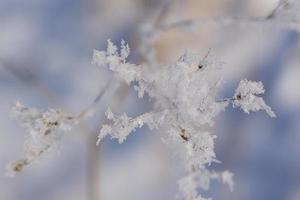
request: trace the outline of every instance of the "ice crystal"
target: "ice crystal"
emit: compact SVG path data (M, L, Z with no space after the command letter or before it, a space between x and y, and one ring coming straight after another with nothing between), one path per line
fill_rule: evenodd
M100 51L94 50L92 63L97 65L101 67L104 67L108 66L110 70L114 71L114 72L129 84L130 82L134 81L137 76L139 76L139 71L140 67L136 65L127 63L126 60L129 54L129 46L124 43L126 42L122 42L121 49L119 53L118 50L116 46L109 40L108 39L108 44L107 51Z
M146 124L151 129L163 130L165 141L178 147L182 150L181 156L188 174L179 181L179 187L185 200L210 200L199 195L199 189L209 190L211 180L217 180L229 186L230 190L233 190L233 175L230 171L217 172L209 170L210 164L217 161L214 149L214 140L216 136L211 133L210 128L214 123L216 117L231 103L234 107L239 107L246 113L263 110L272 117L277 116L265 102L261 96L265 91L262 83L245 79L240 82L233 97L221 99L216 97L223 83L217 72L223 64L210 57L210 53L202 57L185 52L174 64L164 65L157 63L153 44L160 34L166 30L173 28L195 29L208 23L216 23L222 25L236 24L247 25L272 25L287 26L299 31L299 1L279 0L276 7L264 18L254 18L250 17L240 18L229 16L221 16L179 21L169 23L163 22L162 18L169 9L171 2L166 4L154 22L143 26L139 48L141 56L146 62L143 66L126 62L130 53L129 45L122 41L119 49L111 40L107 41L108 45L106 51L94 50L92 63L103 68L107 68L113 72L120 81L124 81L136 91L139 98L143 98L145 94L154 102L153 110L132 118L126 114L116 115L109 109L105 113L110 123L102 125L98 136L97 145L106 137L109 136L121 143L134 131ZM50 109L44 112L34 108L27 107L17 103L12 109L12 113L29 132L29 137L25 145L25 157L9 164L10 176L20 172L27 166L55 145L65 133L93 109L85 110L77 117L58 110ZM99 100L102 94L99 95L95 102Z
M186 199L199 200L197 199L204 200L211 200L211 198L204 198L196 192L200 189L203 190L208 190L210 187L210 183L212 180L216 180L228 185L231 191L233 191L233 178L232 180L233 175L232 173L228 171L220 172L210 171L206 169L199 169L201 170L194 171L190 173L178 181L179 187L181 191L182 196Z
M120 116L116 116L112 113L110 109L106 110L106 115L109 120L113 121L113 125L106 125L108 124L103 125L100 131L98 138L97 144L99 144L102 139L106 136L109 135L113 138L118 139L118 142L121 143L125 140L128 135L137 128L141 128L144 124L147 124L150 129L152 129L156 127L163 119L164 115L159 115L152 113L146 113L135 118L128 117L124 112L124 114Z
M72 115L59 110L50 109L44 112L43 112L35 108L26 107L18 102L12 107L12 116L20 121L21 125L22 125L29 131L29 136L25 144L25 157L22 159L13 162L8 165L8 171L7 175L13 176L17 173L22 171L25 167L34 161L47 151L57 144L66 131L69 131L77 122L77 118Z
M233 177L233 173L232 173L228 171L224 171L223 173L222 171L221 178L223 184L227 184L232 192L234 187Z
M272 117L276 115L260 96L265 92L263 84L245 79L240 82L233 97L221 99L217 97L218 93L223 82L218 73L223 63L219 62L208 53L203 57L185 52L175 63L168 65L163 65L156 62L138 65L127 62L130 51L129 45L122 41L119 48L109 39L106 51L94 50L93 63L100 67L109 69L115 74L119 81L123 81L136 90L139 98L143 98L146 93L153 103L152 110L135 117L131 117L126 114L116 115L108 108L105 114L110 123L102 125L98 136L97 145L107 136L117 140L120 144L125 141L128 136L138 128L147 125L150 130L154 129L163 130L163 137L166 142L175 146L182 150L180 154L187 173L178 183L184 199L189 200L210 200L203 197L198 193L198 189L209 190L211 180L217 180L229 186L230 190L233 190L233 175L230 171L217 172L209 170L211 163L218 162L214 149L214 140L216 136L211 133L211 129L217 116L231 103L234 107L239 107L247 113L264 110ZM25 145L25 157L11 163L8 167L11 176L21 172L24 168L37 159L47 151L53 148L64 135L69 130L79 122L90 109L83 111L78 117L59 110L50 109L43 111L22 105L18 102L12 109L12 113L29 132L29 137ZM99 100L99 95L93 104Z
M125 114L116 117L108 108L106 116L113 123L103 125L99 134L97 144L99 144L103 138L109 135L121 143L125 140L130 133L146 124L151 128L162 128L167 131L166 141L182 147L184 151L182 158L186 166L188 173L186 177L181 180L179 184L182 192L185 199L192 200L205 200L197 192L198 187L205 190L209 188L210 180L218 180L228 185L231 190L233 189L232 173L226 171L217 173L208 170L208 166L213 162L218 162L214 150L214 135L210 133L209 129L213 124L216 117L231 103L235 107L241 107L247 114L251 111L265 110L272 117L276 116L269 106L267 106L262 98L258 96L264 93L263 83L244 80L241 81L232 98L217 99L217 94L223 82L217 72L223 63L212 60L208 54L202 58L186 52L174 63L170 65L160 65L156 66L138 65L127 63L126 58L128 57L129 47L122 41L120 51L109 39L107 51L94 51L93 62L99 66L108 68L116 74L119 79L124 81L136 90L139 98L143 97L145 93L154 101L153 109L152 111L133 118L129 117Z
M262 82L258 82L250 81L246 79L242 79L244 80L241 80L236 90L235 91L235 97L233 103L234 106L239 107L246 113L250 114L250 111L254 111L265 110L267 114L271 117L276 117L275 113L272 110L265 102L262 97L257 96L263 94L265 91Z

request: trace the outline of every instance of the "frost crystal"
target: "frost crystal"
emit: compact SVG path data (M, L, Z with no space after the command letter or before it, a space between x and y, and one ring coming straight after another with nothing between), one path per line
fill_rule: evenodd
M257 96L264 93L264 89L261 82L254 82L246 80L242 80L235 92L234 97L221 100L216 98L219 89L223 82L219 77L216 72L220 69L221 63L211 59L208 53L202 60L197 56L189 54L186 52L174 63L170 65L155 66L151 66L144 65L140 66L125 62L129 52L129 47L122 41L121 45L120 56L115 45L109 39L107 51L94 51L93 62L99 66L106 67L118 75L119 79L124 81L129 85L134 84L133 88L137 91L139 99L143 97L146 92L154 102L153 111L146 113L134 118L129 117L125 114L120 116L116 116L108 109L106 116L113 123L103 125L99 133L97 144L99 144L103 138L109 135L121 143L125 140L130 133L146 124L151 128L162 128L167 131L165 142L173 144L182 148L184 152L182 158L189 174L178 183L185 199L190 200L205 200L197 193L197 188L208 189L210 180L217 180L229 185L230 190L233 190L232 173L226 171L218 173L210 171L206 168L213 162L218 162L214 150L214 135L210 133L209 128L213 125L215 117L231 103L236 107L241 107L247 114L251 111L265 110L272 117L276 116L269 106L267 106L262 98Z
M232 173L228 171L224 171L223 173L222 171L221 178L223 184L227 184L232 192L234 187L233 177L233 173Z
M265 110L270 117L276 117L275 113L272 110L265 102L262 97L256 96L263 94L265 91L262 82L257 82L249 81L246 79L242 80L241 80L239 84L237 89L235 91L233 106L240 107L244 112L249 114L251 112L249 111L254 111Z
M149 128L152 129L156 127L160 122L162 120L161 117L165 117L163 115L157 116L157 114L150 113L146 113L142 115L135 118L128 117L124 112L124 114L120 116L116 116L112 113L110 109L106 110L106 115L109 120L113 121L113 125L103 125L100 131L100 133L98 137L97 146L103 138L108 135L109 135L113 138L118 139L118 142L121 143L125 140L128 135L137 128L141 128L144 124L148 124Z
M230 104L234 107L239 107L246 113L263 110L272 117L276 117L276 115L260 96L265 92L263 84L245 79L240 82L233 97L221 99L217 98L218 91L223 83L217 72L223 64L211 58L210 51L202 58L197 55L193 55L186 52L175 63L168 65L162 65L157 62L153 45L158 36L165 31L172 28L195 29L200 25L211 23L224 26L232 24L242 25L246 27L257 24L264 25L277 25L290 28L299 31L299 11L300 5L299 1L283 0L278 0L277 6L267 16L260 18L253 17L239 18L230 16L202 17L196 19L166 22L162 20L169 11L173 1L168 1L154 21L143 26L139 45L140 55L147 63L140 65L132 64L127 62L130 52L129 45L122 40L119 48L111 40L107 41L107 51L94 50L92 63L103 68L107 68L113 72L120 81L124 81L136 91L138 97L142 99L145 94L153 101L153 110L136 117L130 117L126 114L116 115L108 108L106 115L110 123L102 125L98 136L97 145L107 136L117 140L120 144L125 141L129 134L146 124L151 129L160 129L164 134L164 141L175 146L175 149L180 149L181 157L188 174L179 181L179 187L185 200L212 200L208 198L204 198L199 194L198 189L208 190L213 179L228 185L233 191L233 175L230 171L217 172L209 170L211 163L218 162L214 149L214 140L216 136L211 133L211 128L217 116ZM25 146L25 157L12 163L8 167L11 175L15 175L50 149L58 142L67 130L69 130L88 114L92 109L83 110L78 117L56 110L50 109L44 112L34 108L30 108L17 103L12 109L13 115L17 118L30 134ZM102 95L101 92L92 105L98 102Z
M179 187L184 198L184 199L203 200L211 200L211 198L203 198L203 197L199 195L197 191L200 189L204 190L208 190L210 188L210 184L211 180L216 180L228 185L230 190L233 191L233 181L232 179L233 175L232 173L228 171L220 172L210 171L206 169L199 169L201 170L194 171L190 173L189 174L178 181Z
M223 63L211 58L210 53L202 57L185 52L177 61L169 65L163 65L150 63L142 65L131 64L127 62L130 51L129 45L122 41L119 48L109 39L106 51L94 50L92 62L100 67L107 68L116 74L117 78L135 89L139 98L143 98L145 94L153 101L153 109L136 117L130 117L126 114L116 115L108 108L106 112L106 116L110 123L102 125L98 136L97 145L107 136L117 140L121 144L134 131L146 124L151 129L161 129L164 134L164 141L181 149L180 154L187 173L178 183L184 199L189 200L209 200L198 194L198 189L209 190L211 180L217 180L229 186L230 190L233 190L233 175L230 171L217 172L209 170L211 163L218 162L214 149L214 139L217 137L210 132L216 118L230 103L235 107L239 107L245 112L264 110L273 118L275 114L259 95L264 94L264 88L261 82L249 81L245 79L240 82L233 97L221 99L216 97L223 82L218 73ZM85 116L86 110L77 117L58 110L50 109L44 112L34 108L30 108L17 103L12 109L13 114L28 131L30 135L25 146L25 157L10 164L9 168L11 176L22 170L55 145L67 131L77 124L80 119Z
M199 176L202 177L207 180L201 180L206 182L205 183L199 183L201 182L197 179L199 178L198 173L190 173L189 175L183 178L178 182L181 193L183 195L184 199L189 200L189 199L194 200L211 200L211 198L204 198L200 195L197 193L199 187L201 187L200 184L203 187L207 188L209 187L208 183L210 179L211 178L204 175L205 176ZM208 175L207 173L206 175ZM203 185L201 184L205 184ZM206 179L207 178L209 179Z
M93 59L92 63L97 65L101 67L106 67L106 66L117 74L117 76L122 77L121 79L126 81L128 84L136 79L139 75L140 74L139 69L140 67L136 65L132 64L126 63L126 60L130 52L129 47L124 41L121 42L121 46L120 55L117 48L110 40L108 40L108 44L107 51L100 51L94 50L93 55Z
M11 163L8 166L8 171L7 175L13 176L17 173L22 171L25 167L37 159L43 154L47 151L51 149L59 141L66 131L70 130L77 122L77 118L69 114L63 112L59 110L50 109L45 112L39 110L34 108L27 107L17 102L12 108L12 116L19 120L22 125L27 129L29 133L29 137L25 144L25 156L24 158Z

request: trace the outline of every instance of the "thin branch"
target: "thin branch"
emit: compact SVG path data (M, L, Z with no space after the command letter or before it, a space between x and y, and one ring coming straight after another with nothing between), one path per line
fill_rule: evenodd
M271 19L275 17L279 10L280 10L288 4L288 0L279 0L278 4L277 5L272 11L269 15L266 16L266 19Z
M13 64L6 62L1 61L0 66L9 73L20 82L27 87L32 89L40 95L51 102L57 105L63 105L62 100L60 96L46 86L43 82L39 80L35 73L33 73L31 69L25 68L16 68Z
M113 79L110 79L110 82L109 80L101 91L100 89L100 91L96 97L93 101L91 105L90 105L82 111L80 113L78 116L78 119L81 119L85 117L91 113L89 112L92 112L94 108L101 100L104 95L109 89L111 86L113 82Z
M176 28L180 28L182 29L187 28L193 26L198 26L208 24L219 24L227 26L226 25L236 24L245 25L243 24L252 25L258 25L262 24L264 25L266 24L284 26L296 26L300 24L300 20L280 20L274 19L270 20L269 18L262 18L254 17L242 18L227 16L218 16L214 17L202 17L194 19L189 19L170 23L162 25L159 28L160 31L165 31Z

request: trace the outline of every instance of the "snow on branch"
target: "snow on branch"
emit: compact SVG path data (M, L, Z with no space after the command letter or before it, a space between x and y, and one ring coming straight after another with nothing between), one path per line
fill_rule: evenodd
M153 111L146 113L134 118L129 117L125 114L116 117L108 108L106 114L107 118L113 123L103 125L99 133L97 144L99 144L104 137L108 136L122 143L130 133L146 124L152 129L153 125L159 130L167 130L165 140L166 143L173 144L183 150L182 159L189 174L179 184L185 199L192 200L205 200L197 193L197 188L208 189L210 180L220 180L221 182L229 185L230 190L233 190L232 173L225 171L220 173L212 172L207 169L212 162L217 162L214 147L214 140L216 136L212 134L208 130L213 124L216 118L230 103L235 107L239 107L246 113L262 110L266 111L271 117L275 117L275 114L259 95L264 93L263 83L259 82L249 81L245 79L241 81L233 97L222 100L217 99L218 92L223 83L217 72L219 71L223 63L211 58L210 53L203 57L185 52L175 63L168 65L163 65L157 64L156 70L150 70L145 66L140 66L132 64L128 64L118 53L124 51L124 41L121 45L120 50L109 40L107 50L105 51L96 51L94 54L94 63L101 66L106 67L118 75L119 79L124 80L127 84L134 83L133 87L137 92L138 97L142 98L145 93L154 101ZM124 57L128 58L128 53ZM126 49L130 49L127 45Z
M230 190L233 191L233 175L232 173L228 171L218 172L214 171L210 171L206 169L201 169L190 173L178 181L178 184L181 191L181 193L184 199L201 200L211 200L211 198L205 198L198 194L198 189L204 190L208 190L210 187L210 183L212 180L216 180L222 182L223 184L227 184Z
M7 166L8 170L7 175L14 176L18 173L22 171L27 166L37 159L47 151L53 148L60 140L64 136L65 132L71 130L72 127L78 123L77 117L59 110L50 109L44 112L34 108L27 107L17 102L12 108L11 112L13 117L20 121L21 125L26 128L29 133L29 137L25 143L25 155L22 159L12 162Z
M234 108L235 107L240 107L245 113L249 114L251 110L252 111L255 112L260 110L264 110L271 117L276 117L275 113L272 110L265 102L262 97L257 96L263 94L264 94L265 90L263 85L262 82L258 82L250 81L246 79L242 79L244 80L241 80L236 90L235 91L233 103Z
M126 81L128 84L136 79L140 76L140 73L139 66L132 64L126 62L127 57L129 56L130 50L128 45L127 43L126 45L124 41L121 42L121 48L119 52L118 53L118 48L110 41L112 40L108 40L107 50L106 51L102 51L94 50L92 64L96 64L100 67L107 67L111 70L115 72L117 76Z
M189 28L209 23L216 23L222 25L235 24L250 25L254 24L287 26L299 30L299 20L289 8L290 1L280 0L278 4L270 14L263 18L239 18L228 16L203 18L166 23L161 20L173 2L167 3L153 23L144 27L139 45L142 56L146 62L141 65L129 63L128 59L130 52L129 45L122 40L119 47L110 40L107 41L107 49L102 51L94 50L92 63L102 68L106 68L113 72L119 80L124 81L136 91L139 98L143 98L146 93L153 103L153 110L136 117L130 117L125 113L121 115L116 115L108 108L105 114L110 123L102 125L97 140L97 146L106 137L117 139L119 143L123 143L132 132L146 124L151 130L156 129L162 133L165 142L174 146L180 151L182 162L188 174L179 181L179 187L185 200L207 200L211 198L204 198L199 194L198 189L209 190L210 181L217 180L229 186L230 190L233 190L233 175L230 171L217 172L209 170L209 166L214 162L218 163L214 148L214 141L216 137L210 132L217 116L231 104L235 107L239 107L246 113L262 110L272 117L276 116L260 95L264 94L265 90L261 82L256 82L245 79L241 80L235 92L233 97L225 98L220 100L217 96L224 83L219 73L224 63L212 57L210 51L204 56L185 52L178 60L168 64L161 64L156 61L153 43L160 33L172 28ZM76 116L64 112L60 110L49 109L44 111L24 106L18 103L12 108L12 113L29 132L29 136L25 146L25 157L9 164L10 175L14 175L21 171L47 151L53 148L64 135L92 110L94 105L99 102L104 92L100 92L93 104ZM300 6L295 2L296 12Z
M219 72L222 67L223 63L212 57L209 51L204 57L186 52L174 63L167 65L156 63L155 69L146 65L140 65L133 64L126 62L130 52L129 46L123 40L118 48L112 41L108 40L106 51L94 50L93 63L100 67L107 68L117 75L118 79L123 81L134 88L139 98L143 98L146 93L153 103L153 110L136 117L130 117L125 113L121 115L116 115L108 108L105 114L110 123L102 125L98 135L97 146L107 135L121 143L125 141L129 134L146 124L151 129L162 130L166 143L172 144L181 150L181 157L188 174L178 183L185 199L190 200L206 200L197 193L198 187L207 191L211 180L216 180L229 185L230 190L233 190L232 173L227 171L221 172L215 172L208 169L211 163L218 162L214 149L214 139L217 137L210 132L210 128L214 123L215 119L230 103L235 107L239 107L247 113L264 110L272 117L276 115L260 96L265 92L262 82L247 81L247 79L241 80L235 92L233 97L220 100L216 97L223 83ZM80 122L100 99L104 93L100 92L93 104L77 116L72 115L59 110L49 109L45 111L27 107L18 103L12 108L12 113L29 132L29 137L25 146L25 157L9 164L10 175L14 175L23 169L57 144L67 131Z
M130 133L136 130L136 128L140 128L145 124L147 124L150 129L157 128L160 124L164 117L164 115L159 113L145 113L135 118L128 117L125 113L123 115L117 116L114 115L109 108L108 109L105 114L107 118L113 122L111 125L106 124L101 126L102 127L98 136L97 144L98 146L102 139L108 135L112 138L117 139L119 143L123 143L127 137Z

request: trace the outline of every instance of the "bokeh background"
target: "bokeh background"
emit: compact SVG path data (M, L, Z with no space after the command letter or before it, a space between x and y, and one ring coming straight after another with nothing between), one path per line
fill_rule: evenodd
M151 21L165 1L160 0L0 0L0 200L118 200L161 200L176 199L177 191L176 180L183 175L180 162L172 150L164 145L159 134L143 128L132 134L124 144L120 145L108 139L99 147L95 147L97 131L105 120L104 113L107 106L111 106L115 112L127 112L131 117L150 109L149 99L138 100L134 91L124 84L115 90L107 92L96 109L95 116L85 122L77 129L67 134L57 149L45 155L23 173L12 179L4 176L6 163L22 156L24 142L27 136L26 131L10 118L10 107L18 100L26 105L41 108L60 108L77 114L88 105L113 77L110 73L91 64L92 49L105 49L107 38L119 42L124 38L132 48L131 62L139 61L136 49L140 24ZM300 200L300 194L300 65L300 36L298 31L284 28L257 26L238 26L234 24L226 26L212 25L202 25L192 32L181 30L169 30L161 35L155 43L155 47L159 60L164 63L171 62L178 58L184 49L203 55L211 48L215 55L226 63L223 70L225 83L221 96L230 96L241 78L263 81L266 88L265 100L277 114L278 118L272 119L262 112L247 115L236 109L230 108L217 119L215 129L217 158L223 163L211 166L216 169L227 169L234 172L235 190L231 193L227 187L219 183L213 183L209 192L203 192L206 196L224 200L240 199L247 200ZM276 5L277 0L187 0L178 2L166 17L170 20L189 19L204 16L267 16Z

